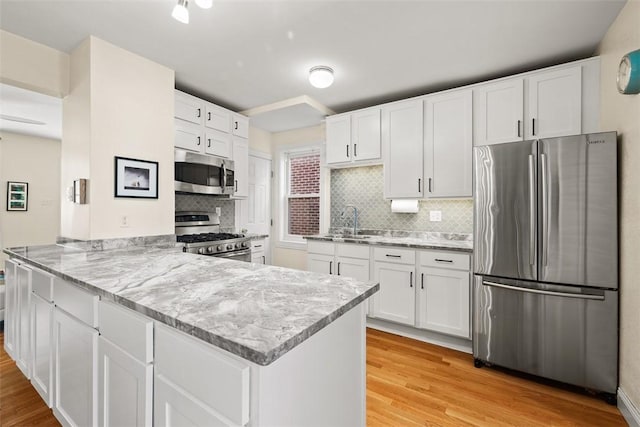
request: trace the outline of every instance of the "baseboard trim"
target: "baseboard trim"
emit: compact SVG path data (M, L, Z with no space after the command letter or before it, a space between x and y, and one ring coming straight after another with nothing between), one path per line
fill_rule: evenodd
M366 326L375 329L403 336L417 340L467 353L472 353L472 345L471 340L450 336L394 323L375 318L367 317L367 322Z
M618 408L629 425L629 427L640 427L640 411L634 404L624 391L620 388L618 388Z

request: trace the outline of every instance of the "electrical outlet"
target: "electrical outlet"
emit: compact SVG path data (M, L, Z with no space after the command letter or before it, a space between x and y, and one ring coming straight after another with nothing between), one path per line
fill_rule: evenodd
M430 216L430 221L433 222L438 222L442 221L442 212L440 211L431 211L429 212Z
M124 215L120 217L120 227L123 228L129 227L129 221L128 216Z
M216 215L221 216L221 207L215 207L215 211Z

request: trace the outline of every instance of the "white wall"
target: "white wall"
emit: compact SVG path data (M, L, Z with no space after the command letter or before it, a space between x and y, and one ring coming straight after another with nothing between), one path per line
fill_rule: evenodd
M63 97L68 93L69 81L68 77L69 71L69 55L46 46L29 40L0 29L0 82L57 97Z
M278 175L272 187L274 220L275 224L272 228L274 236L272 238L272 264L274 265L298 269L302 270L306 270L306 249L301 250L285 248L278 246L277 240L277 236L279 224L279 205L277 185ZM303 145L316 142L324 142L325 138L325 132L324 125L319 125L305 128L272 134L271 139L272 152L274 165L278 162L277 155L278 148L286 147L293 147L297 145ZM276 174L278 174L278 168L276 168Z
M620 388L635 404L636 408L640 408L640 268L638 254L640 246L640 95L622 95L618 93L616 85L616 74L621 57L629 52L640 48L640 0L631 0L626 4L600 44L598 51L601 56L601 124L603 130L616 130L619 135L620 232L620 371Z
M55 243L56 238L59 234L60 218L59 187L60 177L60 141L38 137L2 132L0 136L0 200L3 205L0 209L0 246L4 248L9 247ZM28 182L28 211L6 211L6 201L7 181ZM7 257L3 252L0 258L3 262Z
M174 71L94 37L90 37L71 53L70 95L63 102L62 187L69 187L76 178L89 178L89 201L87 205L72 204L63 197L61 234L66 237L94 239L171 234L174 232L174 192L173 143ZM114 198L114 156L154 161L159 163L158 199ZM121 220L126 216L128 226L122 227Z
M272 150L272 141L271 143L272 135L270 132L257 128L253 127L249 127L249 148L252 150L270 154Z

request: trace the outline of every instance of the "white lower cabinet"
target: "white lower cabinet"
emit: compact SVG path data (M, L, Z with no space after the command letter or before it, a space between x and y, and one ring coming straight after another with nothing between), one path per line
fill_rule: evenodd
M470 258L468 254L436 251L421 251L419 261L420 283L418 289L417 319L416 323L417 327L464 338L470 338Z
M53 410L56 417L64 426L96 426L98 421L97 410L97 357L98 331L56 307L54 311L54 379L55 388Z
M313 253L307 253L307 271L316 272L316 273L333 274L333 269L334 255L319 254Z
M99 425L104 427L111 426L152 426L153 365L142 363L131 355L101 335L98 340L98 367Z
M16 314L17 308L17 292L16 269L18 264L12 260L5 260L5 309L4 332L4 347L6 352L12 359L16 359L16 334L17 318Z
M337 275L354 278L358 280L368 281L370 276L369 245L362 245L327 242L309 241L307 245L307 270L320 273Z
M373 296L372 308L370 315L379 318L413 326L415 321L415 293L414 284L415 266L412 264L399 264L388 262L382 262L374 261L374 281L379 282L380 286L380 291Z
M16 268L16 278L17 308L16 312L17 322L17 341L16 364L26 377L30 378L30 321L31 278L31 269L21 263Z
M266 243L265 239L260 239L256 240L251 240L251 262L261 264L267 264L266 253Z
M51 407L53 402L53 342L52 338L53 326L53 312L54 308L52 303L33 292L31 298L31 383L38 392L48 406ZM34 270L34 277L36 273Z

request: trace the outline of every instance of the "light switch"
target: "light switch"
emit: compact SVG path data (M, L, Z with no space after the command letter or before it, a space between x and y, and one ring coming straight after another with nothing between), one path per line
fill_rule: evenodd
M430 216L430 221L433 222L438 222L442 221L442 212L438 210L439 211L435 211L433 210L429 212Z
M215 207L215 210L216 216L217 214L220 218L221 214L221 207Z

